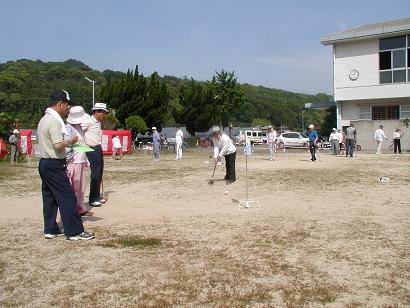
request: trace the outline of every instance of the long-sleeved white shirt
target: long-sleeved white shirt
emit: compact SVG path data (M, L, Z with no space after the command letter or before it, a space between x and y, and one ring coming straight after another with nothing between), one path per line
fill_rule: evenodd
M277 134L275 130L271 131L273 132L268 132L267 135L267 141L270 143L276 142L275 141L277 138Z
M181 129L179 129L176 131L176 135L175 139L176 143L182 143L183 141L183 133Z
M218 157L221 158L225 155L228 155L233 153L236 152L236 148L232 142L228 135L224 134L223 133L219 140L215 139L214 140L214 156L216 152L219 152Z
M383 130L381 129L377 129L379 130L376 130L374 137L376 141L383 141L383 139L387 139L387 138Z

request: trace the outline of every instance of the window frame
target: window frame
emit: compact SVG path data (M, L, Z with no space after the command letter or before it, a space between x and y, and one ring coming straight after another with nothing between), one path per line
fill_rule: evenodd
M399 120L400 118L400 105L374 105L376 106L372 106L371 110L372 110L371 116L371 120L375 121L382 120ZM380 116L375 117L375 113L380 111L377 110L380 109L383 108L382 113L384 114L383 115L379 117ZM397 108L397 117L396 117L391 116L396 114L396 111L393 112L393 108Z
M399 116L400 120L408 118L410 119L410 105L400 105L399 114ZM404 107L405 109L407 106L408 110L404 111L403 112ZM403 114L408 114L408 116L403 116Z
M372 120L372 106L366 105L359 105L358 108L358 120ZM368 112L361 112L361 108L368 108ZM368 114L367 118L362 116L365 115Z
M379 85L397 84L406 83L410 82L410 65L409 61L410 55L410 35L405 35L406 42L404 47L390 49L386 49L380 50L380 41L383 39L379 39L378 63L379 81ZM404 51L405 60L404 67L394 68L394 51ZM390 51L390 69L386 69L382 70L380 68L381 65L380 56L381 53L385 53ZM394 77L394 71L404 71L405 75L405 81L395 82ZM391 78L391 82L382 82L381 73L390 73ZM393 38L395 37L390 37Z

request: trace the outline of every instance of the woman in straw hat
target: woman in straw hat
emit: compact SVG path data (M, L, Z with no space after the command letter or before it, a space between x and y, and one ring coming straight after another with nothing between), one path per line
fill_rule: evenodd
M77 199L77 205L78 211L81 216L92 216L92 213L88 211L83 202L86 189L86 184L85 169L88 163L86 155L87 154L74 151L70 148L67 148L67 173L72 187ZM66 126L69 139L74 136L78 136L78 142L85 145L84 137L84 133L81 126L90 116L84 112L83 106L73 106L70 110Z

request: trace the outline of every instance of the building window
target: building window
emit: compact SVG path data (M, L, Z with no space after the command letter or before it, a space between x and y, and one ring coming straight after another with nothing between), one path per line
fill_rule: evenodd
M400 36L398 37L388 38L379 40L379 60L380 82L381 84L392 83L402 83L408 81L408 75L410 60L409 62L410 57L409 52L410 52L409 45L409 36ZM406 51L407 53L407 60L406 57Z
M404 119L409 118L410 120L410 105L401 105L400 108L400 119Z
M359 106L358 109L358 119L361 120L371 120L372 118L372 107L370 106Z
M400 109L398 105L394 105L396 106L372 106L372 120L382 120L399 119L400 113Z

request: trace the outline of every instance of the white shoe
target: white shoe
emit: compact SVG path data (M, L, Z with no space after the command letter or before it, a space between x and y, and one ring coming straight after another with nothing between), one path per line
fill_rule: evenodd
M95 207L99 207L103 204L99 201L95 201L90 204L90 205Z
M106 202L107 201L103 198L100 198L100 201L102 204Z
M59 235L57 234L44 234L45 239L53 239L57 237Z

